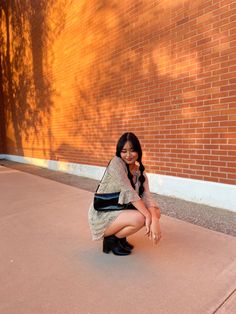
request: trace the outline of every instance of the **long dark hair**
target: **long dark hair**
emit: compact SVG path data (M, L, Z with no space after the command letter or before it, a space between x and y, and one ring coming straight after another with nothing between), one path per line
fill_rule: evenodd
M121 152L123 148L127 141L131 142L131 143L133 147L134 151L138 153L138 157L137 161L139 162L139 166L140 174L139 180L140 184L139 191L139 196L141 197L144 191L144 186L143 186L145 179L144 174L143 174L145 169L144 165L142 163L142 149L139 140L135 134L130 132L126 132L128 133L124 133L120 138L117 143L116 150L116 156L121 157ZM128 177L130 181L133 188L135 188L135 186L133 182L133 176L129 169L129 166L126 164L127 169L128 173Z

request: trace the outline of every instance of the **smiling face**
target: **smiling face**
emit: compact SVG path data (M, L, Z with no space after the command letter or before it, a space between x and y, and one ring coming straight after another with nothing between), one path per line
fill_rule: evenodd
M120 153L120 156L125 163L129 165L134 165L138 158L138 153L135 151L134 150L132 143L129 141L127 141L123 147Z

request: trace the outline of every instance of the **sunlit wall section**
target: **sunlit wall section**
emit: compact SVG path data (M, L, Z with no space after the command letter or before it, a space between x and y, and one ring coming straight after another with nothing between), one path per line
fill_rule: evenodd
M126 44L122 35L123 29L122 15L123 5L115 1L104 3L100 1L74 1L68 8L64 31L55 43L53 48L55 52L54 67L56 91L54 104L56 109L53 116L53 128L58 135L56 142L57 146L55 153L60 160L67 160L78 161L83 163L102 164L112 156L117 138L123 130L135 128L129 124L129 120L135 115L139 116L139 108L134 108L132 98L128 99L124 94L127 90L125 65L126 59L134 55L132 51L127 51ZM129 106L133 107L135 112L131 118Z
M235 66L235 46L236 42L235 21L235 1L181 0L142 1L132 0L120 1L80 0L44 0L34 1L26 0L16 4L13 0L4 12L6 32L4 36L4 54L2 60L4 71L4 91L7 126L7 153L10 154L95 165L105 165L114 153L116 140L125 131L133 131L140 137L144 150L144 162L147 166L147 171L152 173L232 184L236 183L235 168L236 149Z

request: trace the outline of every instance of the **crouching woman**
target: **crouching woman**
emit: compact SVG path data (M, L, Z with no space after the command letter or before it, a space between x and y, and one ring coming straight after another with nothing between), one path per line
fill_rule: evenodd
M119 138L116 149L116 154L108 165L104 176L99 186L98 193L105 193L120 192L119 199L119 204L132 204L130 209L103 212L95 210L93 202L90 207L88 217L93 240L103 240L103 252L108 254L111 250L115 255L129 255L133 249L133 245L128 242L127 237L135 233L145 226L146 231L145 234L155 245L161 239L160 216L160 210L157 204L153 198L149 190L148 179L145 173L145 169L142 163L142 151L140 143L135 134L131 133L125 133Z

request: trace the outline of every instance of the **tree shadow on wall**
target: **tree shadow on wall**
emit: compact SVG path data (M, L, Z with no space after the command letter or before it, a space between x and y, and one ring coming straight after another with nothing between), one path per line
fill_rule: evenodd
M31 147L40 143L39 149L43 154L50 153L53 160L53 135L51 129L51 112L53 105L52 97L53 93L51 66L49 63L47 54L56 38L60 33L64 26L65 21L64 10L64 1L58 5L58 1L52 0L10 0L12 1L3 0L0 5L1 15L3 19L1 38L2 48L1 50L2 86L1 98L4 99L4 107L5 121L8 128L12 133L11 138L15 140L15 145L8 147L8 152L20 155L24 155L24 149L26 145ZM55 3L57 3L57 12L61 17L57 19L57 23L52 27L49 22L49 16L53 7L55 10Z

